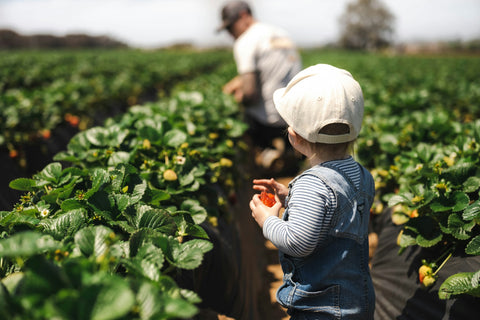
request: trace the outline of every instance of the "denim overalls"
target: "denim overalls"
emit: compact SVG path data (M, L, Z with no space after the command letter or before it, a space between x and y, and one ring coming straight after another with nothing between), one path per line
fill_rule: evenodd
M289 256L280 252L280 261L284 274L284 282L277 292L277 299L280 304L287 308L293 319L359 319L364 320L373 319L375 296L368 264L369 255L368 238L368 228L370 209L374 196L374 182L370 173L360 165L361 178L360 189L356 188L350 179L342 172L327 162L314 167L295 178L289 185L290 193L293 185L299 177L305 174L315 175L323 181L334 190L337 201L337 205L325 244L316 248L314 252L307 257L297 258ZM286 199L286 209L283 216L283 220L288 220L288 204L289 194Z

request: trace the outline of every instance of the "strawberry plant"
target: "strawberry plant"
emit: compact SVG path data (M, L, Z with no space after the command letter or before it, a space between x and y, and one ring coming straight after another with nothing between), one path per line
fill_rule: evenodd
M472 255L480 255L480 203L479 199L480 187L480 164L478 158L480 150L480 123L479 121L463 125L461 130L466 134L457 137L454 144L446 146L432 145L420 143L415 149L396 158L390 173L399 184L398 194L388 195L388 205L394 208L393 219L405 225L399 238L399 244L402 249L414 245L438 250L441 260L434 263L441 264L447 261L453 253ZM477 295L480 291L477 283L468 280L474 273L453 276L445 281L440 289L439 295L443 298L447 298L452 295L466 293Z
M180 90L167 99L154 103L133 107L124 115L107 120L104 126L97 126L80 132L69 142L67 150L56 155L56 162L52 162L31 178L18 178L10 183L11 187L25 192L13 210L0 212L0 273L2 277L0 300L7 316L33 319L56 318L159 318L164 319L189 318L196 314L200 298L195 292L180 288L175 281L178 270L192 270L200 266L205 253L213 248L202 225L214 224L217 218L228 213L226 200L227 192L235 190L235 168L232 161L238 153L239 140L247 126L238 118L238 107L232 99L213 89L204 93Z
M60 53L52 51L0 53L0 69L5 76L0 79L0 146L12 150L20 151L27 146L40 141L44 138L43 132L47 130L52 131L60 125L65 123L82 130L95 124L95 118L125 110L129 106L137 104L146 96L165 95L175 83L216 67L219 61L225 60L226 55L221 50L213 53L159 51L155 52L138 52L131 50L105 51L68 51ZM25 153L20 152L19 162L20 166L27 166Z

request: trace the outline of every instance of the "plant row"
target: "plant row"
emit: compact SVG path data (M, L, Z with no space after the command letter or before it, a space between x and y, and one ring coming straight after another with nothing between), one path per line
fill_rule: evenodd
M96 118L101 114L111 114L119 110L123 112L130 106L138 103L147 96L154 99L159 95L165 95L174 84L202 73L212 70L228 56L223 52L156 51L148 52L128 50L93 51L24 51L0 53L0 147L7 147L11 157L20 159L25 156L22 152L25 145L39 143L50 138L54 129L61 124L67 124L82 130L93 125Z
M242 146L241 138L246 126L239 118L238 107L231 98L221 93L220 77L213 75L196 79L190 88L184 85L160 101L132 107L122 116L107 120L103 126L97 126L80 132L69 142L67 150L56 155L54 161L31 178L20 178L11 182L11 187L25 192L13 210L0 212L0 272L3 279L0 288L0 303L4 316L19 319L165 319L188 318L195 315L200 298L195 292L178 287L175 278L178 270L191 270L200 267L206 253L213 248L204 228L216 228L219 219L229 219L229 201L234 201L236 174L234 164Z
M326 61L349 70L361 84L365 98L365 118L357 149L358 160L370 169L376 181L377 198L372 211L375 215L382 213L387 206L393 209L392 222L404 226L398 237L399 254L410 246L419 246L435 252L437 258L423 263L428 272L420 272L419 284L424 287L430 286L436 281L438 272L451 256L480 256L480 161L480 82L478 76L480 69L480 57L443 57L435 56L413 57L392 57L366 54L348 55L335 53L320 55L313 53L307 56L308 61ZM445 299L461 294L480 296L480 270L473 272L458 272L445 281L439 291L439 297Z

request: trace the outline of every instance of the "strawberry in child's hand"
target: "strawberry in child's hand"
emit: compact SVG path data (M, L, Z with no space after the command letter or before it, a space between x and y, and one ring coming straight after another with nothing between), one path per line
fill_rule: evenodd
M267 191L262 191L260 195L260 199L266 206L271 207L276 203L274 194L266 192Z

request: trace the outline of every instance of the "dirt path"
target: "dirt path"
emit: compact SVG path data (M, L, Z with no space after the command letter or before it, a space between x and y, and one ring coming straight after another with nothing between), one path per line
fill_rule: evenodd
M287 320L289 319L285 309L278 304L276 300L276 291L283 281L283 273L280 265L278 259L278 251L276 247L269 241L265 239L265 246L267 250L267 272L271 274L270 281L270 301L272 305L272 319ZM281 183L287 186L289 182L294 178L293 177L277 178L277 180Z

